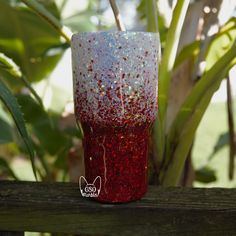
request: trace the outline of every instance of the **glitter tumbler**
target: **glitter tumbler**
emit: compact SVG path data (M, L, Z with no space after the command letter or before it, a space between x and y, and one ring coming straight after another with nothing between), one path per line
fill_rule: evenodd
M144 195L147 189L147 168L148 146L150 135L150 129L156 117L157 111L157 86L159 42L158 35L154 33L140 32L90 32L74 34L72 38L72 56L75 110L76 119L83 131L83 139L85 170L85 178L88 183L92 183L99 175L101 182L101 190L95 199L99 201L108 202L126 202L139 199Z

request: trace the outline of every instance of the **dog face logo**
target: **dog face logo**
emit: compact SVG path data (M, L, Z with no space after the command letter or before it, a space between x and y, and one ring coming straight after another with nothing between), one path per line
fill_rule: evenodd
M79 180L79 184L81 195L84 197L98 197L101 190L101 177L99 176L97 176L94 180L92 184L87 182L87 181L84 176L80 176ZM83 182L85 183L83 187L82 181Z

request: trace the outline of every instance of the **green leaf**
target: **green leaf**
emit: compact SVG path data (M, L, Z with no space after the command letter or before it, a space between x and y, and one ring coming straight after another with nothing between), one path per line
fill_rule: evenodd
M195 41L185 46L180 52L176 58L174 67L176 68L177 67L185 61L185 60L190 58L196 56L199 52L200 41Z
M58 126L57 121L58 115L55 120L51 117L49 117L49 114L42 109L42 107L37 104L30 96L24 95L18 95L17 97L18 101L22 108L26 122L32 125L33 131L33 135L39 140L40 144L41 147L45 150L51 155L56 155L69 141L64 132L60 130Z
M209 183L213 182L217 180L216 175L214 170L208 167L203 167L195 171L195 181L201 182L204 183Z
M16 99L15 98L10 91L0 79L0 98L5 105L9 111L15 122L17 128L24 142L30 157L33 170L36 180L37 178L35 164L35 155L33 147L27 131L25 125L24 119Z
M167 103L171 78L171 74L174 67L175 60L176 56L182 28L187 11L190 0L179 0L176 4L170 26L167 35L166 43L164 52L160 66L159 75L159 89L158 93L159 107L159 114L161 125L160 123L161 126L165 118L166 109L167 107ZM162 125L165 126L165 124Z
M146 1L145 0L141 0L139 4L136 9L140 15L140 17L139 15L140 19L142 19L146 17Z
M52 164L56 167L63 170L67 171L68 169L68 159L69 151L72 145L71 144L67 144L58 154L56 159L54 163Z
M2 53L0 53L0 68L1 68L7 71L8 72L13 76L18 78L22 76L22 74L19 67L14 63L12 59L8 58L7 56Z
M7 162L4 158L0 157L0 174L3 174L9 176L7 177L11 177L16 180L20 180L18 178L13 171Z
M233 17L222 27L220 31L215 37L212 41L207 51L206 56L206 71L208 71L224 54L229 50L236 39L236 18L234 17ZM233 62L236 63L236 61Z
M20 0L23 2L29 7L33 10L50 24L63 38L69 43L70 43L70 36L68 36L66 32L63 29L63 27L59 19L58 19L49 11L41 4L34 0Z
M21 81L29 90L33 95L40 105L41 106L43 107L43 104L41 99L28 81L22 73L19 68L13 61L13 60L4 55L5 54L0 53L0 69L6 70L9 74L16 78L21 80Z
M226 133L224 133L220 135L215 145L214 146L213 150L210 156L209 155L209 160L213 158L216 153L220 151L220 150L228 145L229 145L229 136L228 132Z
M10 125L4 120L0 117L0 131L1 129L0 136L0 145L3 144L8 143L13 141L12 129Z
M13 1L4 0L0 0L0 52L4 53L7 57L12 59L20 68L23 74L27 77L30 82L38 81L46 77L53 69L59 60L62 54L52 56L42 57L43 53L49 48L53 46L61 43L59 34L53 30L50 25L38 16L28 8L19 3L11 4ZM41 1L50 12L52 12L59 17L59 14L53 1Z
M46 49L47 50L43 53L42 57L44 57L58 55L62 54L64 51L70 47L70 44L66 43L61 43L63 44L59 43L61 44L51 46L50 48Z
M165 161L160 178L164 185L175 185L178 181L188 152L192 143L194 135L202 117L206 109L210 102L210 100L214 93L219 87L222 80L230 68L231 61L235 58L236 54L236 41L229 51L223 55L219 61L215 63L213 67L207 72L203 76L198 82L192 90L190 95L186 99L176 117L171 127L167 137L166 152Z

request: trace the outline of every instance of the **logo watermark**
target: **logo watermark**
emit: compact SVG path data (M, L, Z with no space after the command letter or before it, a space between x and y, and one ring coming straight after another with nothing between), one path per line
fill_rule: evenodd
M94 180L92 184L87 182L87 181L84 176L80 176L79 180L79 184L81 195L84 197L98 197L100 193L101 189L101 177L99 176L97 176ZM85 184L84 186L82 183L83 181ZM96 187L97 186L99 187Z

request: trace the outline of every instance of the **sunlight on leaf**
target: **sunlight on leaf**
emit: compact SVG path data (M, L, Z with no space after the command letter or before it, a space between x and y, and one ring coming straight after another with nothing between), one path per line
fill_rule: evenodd
M14 63L12 59L9 58L2 53L0 53L0 69L6 70L9 74L18 79L22 81L22 82L29 90L38 102L41 107L43 107L43 104L41 99L38 95L37 93L31 85L24 75L22 75L22 72L21 72L19 67Z
M14 63L12 59L9 58L2 53L0 53L0 68L4 69L9 72L12 76L17 77L21 77L22 75L22 74L19 67Z
M224 54L229 50L236 39L236 18L231 18L221 29L220 31L213 40L210 45L206 55L206 71L208 71Z

